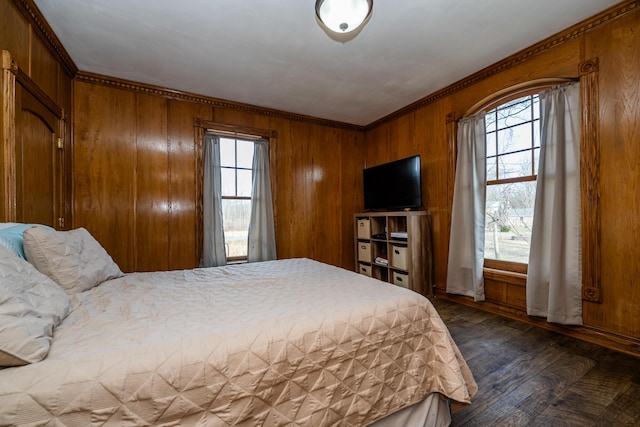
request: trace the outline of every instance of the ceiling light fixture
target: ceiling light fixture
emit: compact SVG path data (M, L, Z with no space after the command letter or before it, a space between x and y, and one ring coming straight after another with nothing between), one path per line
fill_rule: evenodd
M373 0L316 0L315 10L318 20L331 31L339 34L350 33L361 27L366 20L370 17L372 10Z

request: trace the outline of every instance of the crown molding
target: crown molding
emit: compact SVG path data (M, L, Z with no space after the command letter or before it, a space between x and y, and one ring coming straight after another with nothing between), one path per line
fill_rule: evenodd
M49 50L59 61L62 67L71 79L79 72L77 67L36 5L33 0L12 0L17 8L26 18L32 25L32 27L42 39Z
M317 125L357 131L364 131L365 127L356 125L292 113L230 101L152 85L120 79L92 73L80 71L75 77L75 81L96 84L124 90L153 95L171 99L205 104L220 108L224 108L252 114L258 114L274 118L307 123Z
M384 123L415 111L486 79L497 74L502 71L524 62L537 55L582 36L586 33L608 23L613 20L636 10L640 2L636 0L627 0L613 6L598 14L564 30L502 60L475 73L438 91L400 109L365 126L366 130L370 130Z

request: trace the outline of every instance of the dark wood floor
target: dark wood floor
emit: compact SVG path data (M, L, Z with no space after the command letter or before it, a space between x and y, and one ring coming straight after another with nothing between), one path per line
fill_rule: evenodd
M435 299L434 303L467 361L479 386L479 390L471 405L453 414L451 426L640 426L640 359L610 350L520 322L440 299Z

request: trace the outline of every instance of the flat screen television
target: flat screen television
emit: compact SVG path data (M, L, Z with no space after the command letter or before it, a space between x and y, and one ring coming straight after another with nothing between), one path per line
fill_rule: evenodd
M364 187L364 210L393 210L414 209L422 207L421 174L420 156L416 155L411 157L363 169Z

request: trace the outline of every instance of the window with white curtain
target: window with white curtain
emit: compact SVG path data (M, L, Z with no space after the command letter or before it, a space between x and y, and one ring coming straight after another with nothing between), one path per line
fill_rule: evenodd
M246 260L249 224L251 215L253 171L252 167L254 152L254 141L236 138L220 136L221 193L224 230L225 250L228 261Z
M504 102L488 112L485 117L486 129L486 177L487 181L485 215L485 235L484 250L486 266L523 272L528 264L536 189L536 182L540 149L540 106L538 94L534 93Z

